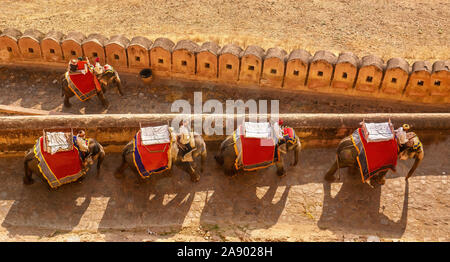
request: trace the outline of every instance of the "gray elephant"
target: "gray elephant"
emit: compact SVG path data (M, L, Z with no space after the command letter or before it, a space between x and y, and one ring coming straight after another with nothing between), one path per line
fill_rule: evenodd
M90 138L87 143L87 152L84 153L84 159L83 163L85 171L87 172L88 168L93 165L95 160L97 160L97 176L100 177L100 170L105 156L105 152L101 144L94 139ZM23 183L26 185L30 185L34 183L32 176L33 173L47 183L48 182L42 174L40 169L38 165L39 161L35 156L34 147L27 151L24 160L24 169L25 173L23 179ZM85 176L81 176L77 181L81 181Z
M193 139L195 143L195 147L191 153L193 161L182 161L183 158L182 153L178 145L174 142L170 148L171 152L171 157L168 163L168 172L170 172L173 167L173 164L175 164L183 170L189 173L193 182L198 182L200 179L200 175L203 171L203 167L206 160L207 154L206 145L201 135L194 134ZM139 180L143 179L139 173L135 165L133 157L134 149L134 140L132 140L123 148L122 153L122 163L117 169L115 173L115 177L119 179L123 177L123 173L128 166L137 174ZM197 170L196 159L201 158L201 163L200 172ZM177 138L175 136L171 139L175 140Z
M240 171L242 171L242 168L237 169L235 164L238 156L237 155L234 147L235 143L232 136L228 136L220 145L218 153L215 157L217 163L223 166L225 174L231 176L236 174ZM277 176L284 176L286 173L284 166L283 160L283 156L286 155L290 151L294 151L294 163L290 165L294 166L298 164L299 158L299 154L301 150L301 144L300 140L294 131L292 139L280 139L278 144L276 146L279 153L279 156L275 163L277 167Z
M340 168L348 167L357 169L358 171L359 167L357 161L358 152L353 143L352 139L350 135L341 140L338 146L337 151L337 158L329 170L324 177L326 181L331 182L335 181L337 179L334 176L335 172ZM399 146L398 155L399 159L403 160L415 158L415 162L409 171L405 179L408 180L413 174L416 169L424 158L424 150L422 145L419 139L412 131L406 134L409 137L413 137L405 145ZM385 176L388 170L379 172L370 179L370 183L373 187L385 184Z

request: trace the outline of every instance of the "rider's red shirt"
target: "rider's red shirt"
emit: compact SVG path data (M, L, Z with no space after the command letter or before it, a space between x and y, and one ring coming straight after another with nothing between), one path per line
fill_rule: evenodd
M78 61L77 64L77 69L80 70L84 70L85 66L87 63L87 61Z

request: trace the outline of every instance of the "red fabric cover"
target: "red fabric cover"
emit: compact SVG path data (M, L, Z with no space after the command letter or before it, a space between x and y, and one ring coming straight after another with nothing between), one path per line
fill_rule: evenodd
M71 80L82 94L86 94L92 91L97 88L98 91L100 87L100 86L98 81L94 75L94 74L89 71L85 74L85 75L81 73L69 74L69 76Z
M66 151L58 152L53 155L44 151L43 144L43 137L41 137L40 140L41 149L40 150L44 159L46 163L49 168L58 179L61 179L65 177L74 175L80 172L82 168L82 163L80 158L79 153L75 146L73 148L71 151Z
M369 172L372 172L386 166L392 165L391 166L395 167L397 163L397 154L398 149L396 140L394 139L387 141L376 142L372 142L368 143L363 135L361 128L359 128L358 131L360 135L363 145L365 149L366 156Z
M143 145L141 139L141 135L140 130L136 136L136 140L137 138L136 144L142 163L147 171L152 171L168 165L168 151L170 148L170 143L157 144L153 145ZM159 151L157 152L148 152L150 151Z
M245 135L240 135L242 146L242 162L244 166L254 165L266 162L271 162L274 160L275 148L275 144L273 139L255 138L250 138L243 136Z

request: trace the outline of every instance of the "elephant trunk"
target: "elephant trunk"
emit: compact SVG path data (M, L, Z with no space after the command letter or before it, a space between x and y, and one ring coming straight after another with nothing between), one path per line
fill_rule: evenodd
M408 177L411 177L421 162L423 157L422 156L422 152L421 155L417 156L416 155L415 161L413 165L409 171L406 177L406 180L410 178Z
M299 140L298 140L294 149L294 162L293 166L296 166L298 164L299 160L299 154L301 149L301 145Z
M101 166L105 156L105 152L102 146L99 143L100 151L98 154L97 169L97 176L100 176L100 172Z

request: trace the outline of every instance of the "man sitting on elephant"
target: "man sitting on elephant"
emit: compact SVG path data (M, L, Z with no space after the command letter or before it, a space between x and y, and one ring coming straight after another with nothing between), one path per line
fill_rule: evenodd
M189 121L185 120L181 123L179 130L179 133L176 138L177 144L181 151L181 156L184 162L185 161L192 161L192 158L191 153L195 148L195 143L189 127Z

